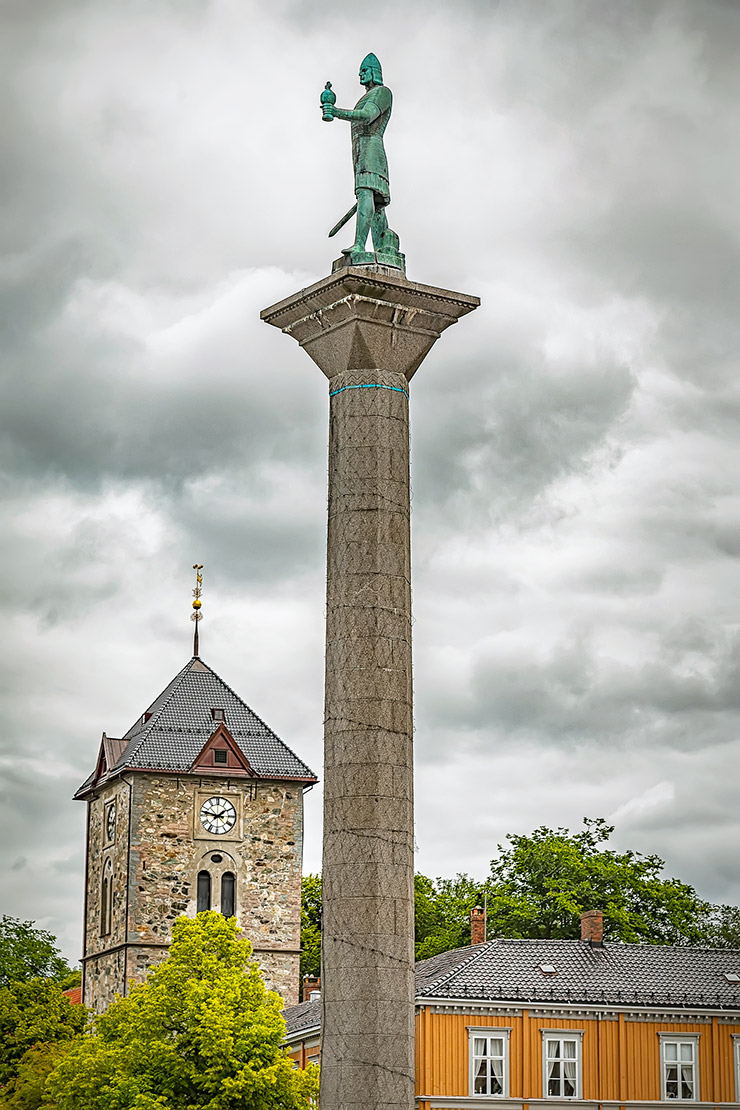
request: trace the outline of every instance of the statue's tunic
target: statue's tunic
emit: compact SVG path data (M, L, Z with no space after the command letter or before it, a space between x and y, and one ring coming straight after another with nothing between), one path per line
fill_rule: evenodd
M355 193L362 188L368 188L374 190L376 207L384 207L390 203L390 190L387 160L383 140L383 135L391 115L392 103L392 95L389 89L381 84L369 89L356 105L355 110L359 109L369 103L374 104L379 110L380 114L371 122L355 119L351 123L352 152L355 171Z

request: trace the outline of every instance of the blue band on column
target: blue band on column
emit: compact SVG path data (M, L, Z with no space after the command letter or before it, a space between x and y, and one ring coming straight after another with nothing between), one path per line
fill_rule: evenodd
M346 390L356 389L379 388L401 393L408 398L408 395L404 389L387 385L376 383L368 383L366 384L358 384L345 386L330 392L329 396L332 397Z

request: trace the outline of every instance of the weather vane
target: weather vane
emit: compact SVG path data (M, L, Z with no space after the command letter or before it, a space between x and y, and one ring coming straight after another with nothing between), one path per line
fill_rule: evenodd
M195 623L194 632L194 640L193 655L198 658L199 652L199 623L202 618L201 605L202 583L203 579L202 576L203 564L193 564L193 568L196 572L196 585L192 592L193 596L191 620Z

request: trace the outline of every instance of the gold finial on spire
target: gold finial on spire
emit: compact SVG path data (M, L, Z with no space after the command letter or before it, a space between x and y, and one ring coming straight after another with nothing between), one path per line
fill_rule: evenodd
M193 568L196 572L196 585L192 592L194 599L192 603L193 612L190 619L195 622L193 654L197 658L199 654L199 622L202 618L201 608L202 580L202 576L203 564L193 564Z

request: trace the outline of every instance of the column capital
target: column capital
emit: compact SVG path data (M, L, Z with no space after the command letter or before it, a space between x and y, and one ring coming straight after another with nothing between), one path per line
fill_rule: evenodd
M414 282L380 267L346 267L261 312L261 319L294 338L330 380L344 371L381 369L402 374L409 381L442 332L461 317L479 306L480 298Z

